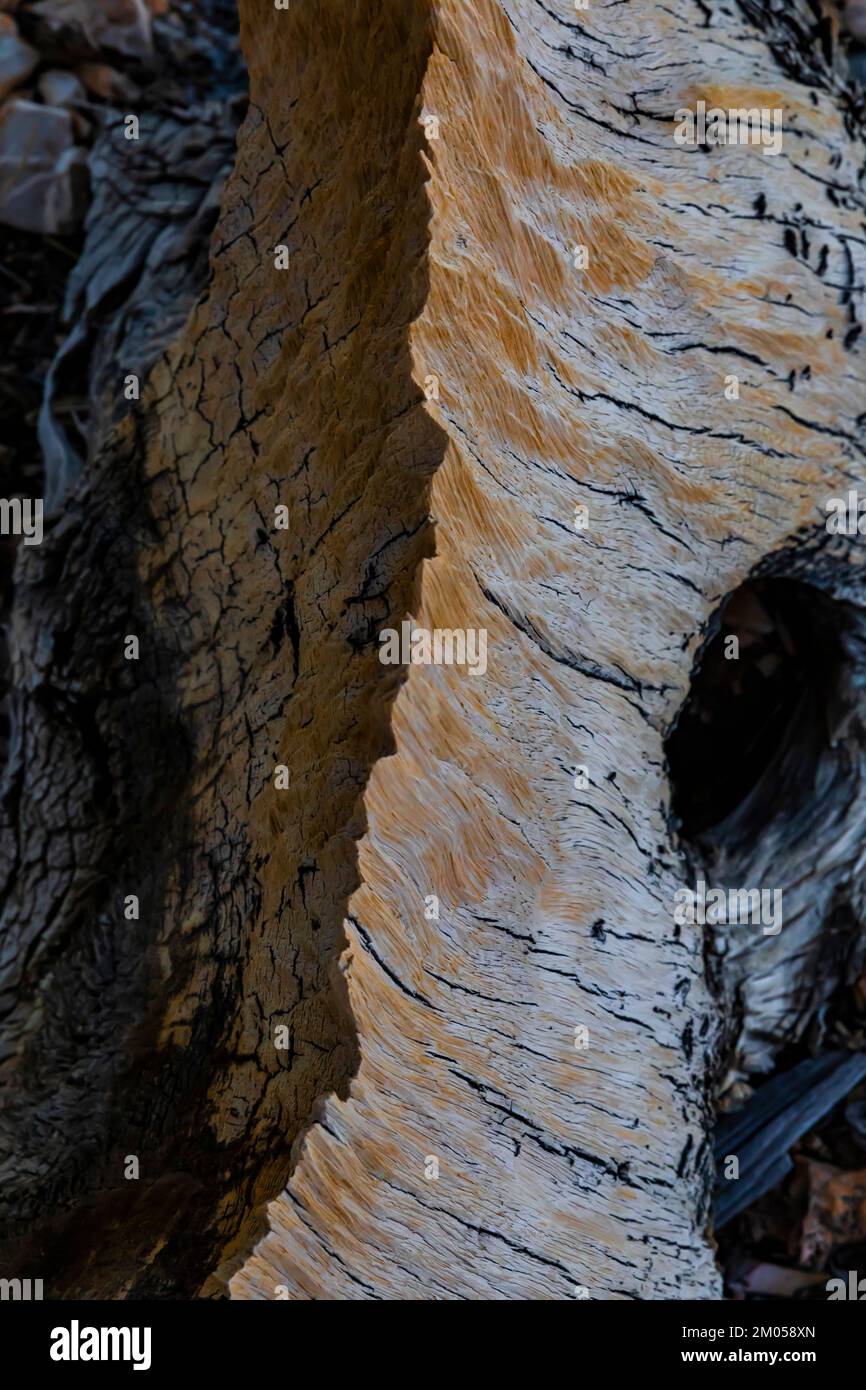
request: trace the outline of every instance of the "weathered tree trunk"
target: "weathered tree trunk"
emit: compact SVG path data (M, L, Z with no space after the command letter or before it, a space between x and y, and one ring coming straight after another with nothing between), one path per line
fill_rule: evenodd
M808 1019L801 978L820 951L825 907L856 872L856 844L811 897L795 881L828 865L828 805L858 815L839 795L732 859L731 841L684 847L673 829L664 752L711 616L725 595L756 571L805 578L860 613L857 541L829 544L822 506L863 478L863 111L829 46L827 25L804 2L717 7L521 0L297 0L280 12L266 0L240 0L252 99L213 245L210 286L131 414L113 426L41 548L21 553L11 639L16 707L4 789L3 1172L0 1187L7 1258L59 1296L218 1295L255 1298L649 1298L720 1295L710 1229L712 1090L720 1064L764 1067ZM707 971L702 930L674 925L674 892L702 869L741 884L778 842L791 852L760 874L801 898L792 934L752 941L752 963ZM487 667L412 665L403 685L379 659L379 633L410 615L422 629L486 629ZM675 112L697 103L784 109L783 150L677 145ZM140 660L124 660L125 635L139 636Z

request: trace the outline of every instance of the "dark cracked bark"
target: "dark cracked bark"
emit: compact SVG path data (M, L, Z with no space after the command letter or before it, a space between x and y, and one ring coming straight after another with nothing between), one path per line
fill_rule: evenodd
M323 1093L343 1093L356 1064L354 1030L337 961L347 898L357 882L355 841L364 829L360 798L371 763L389 748L387 709L395 688L377 659L377 630L406 613L420 556L430 549L427 489L442 446L410 375L406 328L423 304L427 210L416 99L429 42L424 8L395 5L346 19L324 12L315 51L288 53L272 12L274 50L262 72L253 67L252 105L212 256L213 282L178 346L159 363L139 407L107 434L39 553L20 556L12 631L15 717L5 789L3 1268L39 1265L53 1296L186 1296L217 1292L288 1176L293 1144ZM359 124L352 94L387 52L391 66ZM346 26L347 47L338 64L323 37ZM274 243L289 243L292 273L274 270ZM290 104L280 98L289 67L301 89ZM140 660L124 660L124 635L139 636ZM275 765L291 769L290 789L274 792ZM122 903L139 894L140 920L125 921ZM124 1179L125 1156L139 1156L140 1180ZM276 506L289 507L291 531L275 530ZM288 1049L275 1047L277 1026L288 1025Z

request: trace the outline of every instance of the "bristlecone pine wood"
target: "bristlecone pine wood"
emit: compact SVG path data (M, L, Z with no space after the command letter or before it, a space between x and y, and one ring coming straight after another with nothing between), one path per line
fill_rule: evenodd
M835 565L826 587L857 601L857 542L824 556L823 501L863 482L864 110L835 53L830 19L803 0L743 4L471 0L240 0L251 100L212 248L210 281L182 334L154 367L139 405L111 426L40 547L21 552L10 644L16 696L3 797L3 1271L43 1274L52 1296L418 1299L719 1297L710 1218L713 1087L727 1048L766 1069L787 1028L756 988L737 1007L708 983L702 931L673 926L674 892L694 876L672 826L664 750L712 612L762 563ZM488 668L382 665L378 634L410 614L419 627L487 629ZM703 100L711 107L783 109L783 150L677 145L675 112ZM125 634L140 636L140 661L123 660ZM124 919L126 895L140 896L140 919ZM124 1179L126 1156L139 1156L141 1178Z

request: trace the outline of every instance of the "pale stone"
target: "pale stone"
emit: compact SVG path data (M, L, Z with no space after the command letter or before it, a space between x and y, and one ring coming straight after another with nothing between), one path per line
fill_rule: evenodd
M134 83L123 74L105 63L82 63L76 70L78 76L91 94L107 102L120 103L134 99L138 93L138 89Z
M14 89L24 83L39 63L39 55L33 47L20 38L15 30L14 21L3 15L3 22L0 26L0 101L4 100Z
M854 38L866 42L866 0L848 0L845 9L845 17L846 27Z
M51 69L41 74L37 83L39 94L46 105L58 107L73 106L87 101L87 94L83 85L72 72L58 69Z
M70 111L23 100L16 100L7 104L0 113L0 223L23 230L51 234L67 234L80 224L86 203L86 152L75 144L73 124Z
M60 37L70 32L96 54L109 50L133 59L146 60L153 54L151 14L143 0L99 0L98 4L91 0L40 0L30 8L50 34Z

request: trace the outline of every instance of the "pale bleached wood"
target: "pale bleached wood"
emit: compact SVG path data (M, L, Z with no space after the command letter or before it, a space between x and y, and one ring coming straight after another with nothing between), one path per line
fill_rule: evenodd
M440 140L429 143L430 289L411 336L416 380L438 375L442 401L429 407L449 441L431 492L438 554L425 562L416 621L425 627L482 626L490 631L490 669L482 679L455 669L412 668L393 713L397 755L375 766L365 798L370 827L361 845L361 886L349 906L346 969L361 1061L347 1101L329 1099L305 1140L288 1190L269 1210L271 1232L231 1285L235 1298L570 1298L581 1285L596 1299L718 1296L720 1287L707 1230L709 1092L722 1019L704 984L699 931L673 929L673 893L690 878L670 833L662 741L685 694L701 629L721 598L800 528L820 528L824 497L863 476L862 349L854 333L862 307L861 128L821 56L803 46L799 84L740 13L703 6L593 5L583 14L556 0L440 0L419 104L440 118ZM780 157L741 147L704 151L675 145L673 113L703 97L709 105L783 107L786 136ZM763 954L747 970L753 1027L784 1023L784 1000L761 1001ZM589 531L575 535L571 513L582 502L590 511ZM424 896L440 896L441 922L424 920ZM591 788L575 792L569 775L585 762ZM590 247L588 270L570 264L575 243ZM740 376L740 400L724 399L725 374ZM574 1025L589 1026L589 1050L574 1051ZM439 1180L425 1180L425 1155L439 1156ZM794 949L784 932L773 953Z

